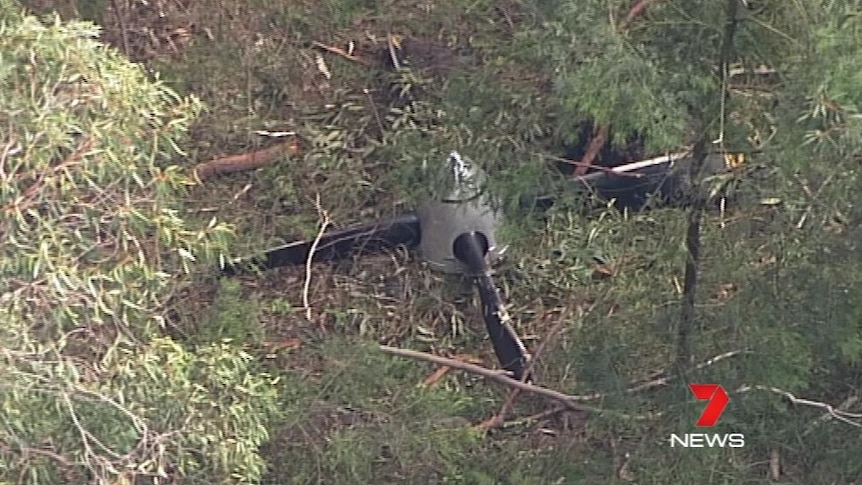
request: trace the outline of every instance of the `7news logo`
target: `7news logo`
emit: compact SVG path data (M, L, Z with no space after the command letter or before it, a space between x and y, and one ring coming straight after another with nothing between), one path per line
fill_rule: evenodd
M720 417L729 403L729 396L720 384L690 384L689 386L692 392L698 400L708 400L707 404L695 426L699 427L712 427L716 425ZM688 448L713 447L723 447L739 448L744 447L745 443L744 435L740 433L720 434L694 433L688 433L683 435L671 434L670 439L671 447L679 446Z

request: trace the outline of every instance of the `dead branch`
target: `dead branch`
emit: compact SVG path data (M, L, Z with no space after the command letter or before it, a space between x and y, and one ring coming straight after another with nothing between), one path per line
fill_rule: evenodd
M833 418L829 413L819 417L808 425L802 435L802 436L806 436L812 432L820 424ZM837 407L836 412L844 412L859 401L859 396L851 395Z
M232 173L260 168L273 162L281 155L286 152L294 154L297 150L297 146L295 141L290 141L252 152L228 156L201 163L195 166L194 173L198 180L203 181L217 175Z
M614 170L614 167L604 167L587 164L587 166L599 171L613 173L618 176L636 178L642 178L644 175L637 173L633 173L621 172ZM580 161L574 161L569 159L543 154L542 157L546 159L560 162L578 167L584 166L584 163Z
M638 17L644 14L647 8L655 0L639 0L631 7L628 13L623 21L620 25L619 31L622 32L626 31L633 21Z
M575 169L575 175L580 176L585 175L587 171L592 165L607 140L609 128L609 124L605 123L598 128L588 146L586 152Z
M636 393L664 386L671 382L677 376L666 376L662 375L651 380L634 385L628 388L626 392L629 393ZM745 351L738 351L731 351L720 354L701 363L694 367L699 370L712 365L722 360L745 353Z
M793 405L801 405L825 410L827 418L835 419L855 427L862 428L862 413L851 413L840 409L828 403L801 398L787 391L773 387L760 385L744 385L736 390L736 393L742 393L749 392L753 390L761 390L777 394L782 396L789 400Z
M381 345L379 347L382 352L403 357L420 360L446 366L478 375L488 379L522 391L539 395L559 403L573 410L601 414L609 414L626 419L640 420L656 418L663 413L650 413L642 415L628 415L581 404L578 402L584 400L581 396L564 394L558 391L513 379L504 372L496 371L483 367L422 352Z
M362 58L353 55L347 52L340 48L326 45L317 41L312 41L311 45L316 48L322 50L326 52L331 53L352 61L357 62L363 65L368 66L372 66L372 62Z
M321 239L324 235L331 222L330 216L326 210L322 208L319 194L316 194L315 207L318 213L321 222L319 230L310 248L305 267L305 276L302 293L303 304L306 314L306 320L312 321L312 309L309 302L309 293L312 275L312 266L313 258Z

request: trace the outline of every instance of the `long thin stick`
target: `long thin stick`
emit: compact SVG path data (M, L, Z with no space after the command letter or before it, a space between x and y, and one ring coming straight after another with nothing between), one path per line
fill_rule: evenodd
M333 54L340 56L344 58L352 61L357 62L366 66L371 66L372 62L344 51L343 49L336 47L327 45L317 41L312 41L311 45L314 47Z
M312 274L312 266L313 258L321 239L324 235L326 230L331 222L327 212L321 208L320 197L318 193L315 200L315 206L321 219L321 226L318 233L309 249L309 252L305 267L305 278L303 286L302 298L307 320L312 321L312 310L309 301L309 293Z
M643 415L627 415L580 404L581 396L569 395L550 389L512 379L503 373L482 367L448 358L432 355L427 353L381 345L379 347L382 352L394 355L421 360L469 372L523 391L543 396L560 403L573 410L601 414L611 414L622 418L639 420L650 419L660 416L662 413L651 413Z

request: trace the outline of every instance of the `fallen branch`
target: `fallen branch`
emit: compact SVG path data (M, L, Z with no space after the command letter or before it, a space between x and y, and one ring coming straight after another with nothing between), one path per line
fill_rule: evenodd
M663 413L650 413L643 415L630 415L579 404L583 399L579 396L562 393L558 391L513 379L504 371L497 371L471 364L422 352L382 345L378 347L382 352L403 357L426 361L479 375L488 379L522 391L542 396L562 404L572 410L602 414L609 414L626 419L640 420L658 418Z
M671 382L676 376L661 376L656 378L633 386L627 389L626 393L636 393L664 386ZM722 360L744 353L745 351L736 350L723 353L707 360L695 366L695 370L699 370L712 365Z
M577 165L575 171L575 175L580 176L585 175L590 167L594 166L594 162L598 156L599 153L607 140L609 128L609 125L605 123L600 126L596 131L586 150L585 154Z
M819 424L832 419L831 415L827 413L819 417L808 425L802 435L805 436L811 433ZM837 407L836 412L844 412L859 401L859 396L851 395Z
M372 66L371 62L367 60L353 55L347 52L340 48L332 46L326 45L317 41L312 41L311 45L316 48L339 56L352 61L357 62L366 66Z
M263 149L243 154L227 156L198 164L194 169L195 175L200 182L210 178L215 175L219 175L249 170L259 168L267 165L275 161L281 155L285 152L292 153L296 153L298 150L296 142L292 140Z
M434 385L452 369L447 366L439 366L433 373L423 380L423 386L429 387ZM455 354L450 357L458 360L477 364L483 362L479 358L463 354Z
M633 394L650 390L667 385L677 377L674 375L668 376L661 372L653 378L649 380L641 382L636 381L631 383L625 392L628 394ZM694 370L699 370L712 365L720 361L747 352L745 351L737 350L723 353L707 360L695 366ZM580 402L598 400L606 397L606 393L593 393L595 394L582 395L576 396Z
M309 295L310 287L312 276L312 266L313 258L321 239L324 235L331 222L328 212L322 208L319 194L317 194L315 201L315 207L321 221L319 230L309 249L309 252L305 267L305 277L302 292L302 298L303 304L306 314L306 320L312 321L312 309L310 304Z
M631 7L624 20L620 25L619 29L621 32L625 32L636 18L644 14L647 8L655 0L639 0Z
M580 161L574 161L569 159L543 154L542 157L546 159L555 161L578 167L586 166L587 167L591 167L595 170L605 172L613 173L616 175L623 177L642 178L644 174L635 173L620 172L613 167L605 167L587 164L587 165Z
M540 386L513 379L503 372L422 352L380 345L378 349L388 354L425 361L475 374L518 390L542 396L557 402L570 409L578 411L612 415L626 419L642 420L660 417L663 413L649 413L642 415L628 415L581 404L584 401L598 399L605 396L601 393L586 395L570 395ZM835 419L855 427L862 428L862 413L852 413L839 409L856 402L855 398L849 399L837 408L831 404L797 397L792 393L773 387L758 385L743 385L734 392L740 394L754 390L763 390L780 395L788 399L791 403L825 410L829 418ZM669 377L659 379L628 389L627 393L635 392L666 384L673 378ZM702 368L741 353L741 351L733 351L718 355L700 364L696 368ZM558 413L561 409L557 408L515 421L513 425L535 420Z
M736 393L742 393L749 392L753 390L760 390L774 393L782 396L789 400L793 405L800 405L817 408L826 411L827 416L855 427L862 428L862 413L851 413L835 407L831 404L797 397L788 391L768 386L758 385L744 385L736 390Z

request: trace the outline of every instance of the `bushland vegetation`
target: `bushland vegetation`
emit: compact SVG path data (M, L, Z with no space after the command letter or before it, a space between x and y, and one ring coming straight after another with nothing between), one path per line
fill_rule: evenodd
M820 0L526 0L429 2L100 0L69 2L0 0L0 321L0 484L335 483L857 483L862 477L862 298L858 196L862 155L862 10L857 3ZM540 386L569 396L561 401L476 374L381 352L381 343L489 368L496 366L474 296L458 281L433 273L409 250L223 280L215 271L225 260L336 228L410 211L424 188L422 165L441 162L455 148L491 174L491 190L507 207L508 256L496 275L515 325L533 354ZM682 150L694 152L689 179L717 200L637 212L600 204L584 212L556 165L620 163ZM687 387L694 382L720 383L731 401L712 433L744 433L744 448L671 448L669 435L702 432L693 426L704 407ZM730 154L743 165L721 176L702 177L698 162L708 153ZM518 207L525 194L554 194L559 202L541 216Z

